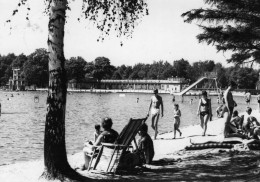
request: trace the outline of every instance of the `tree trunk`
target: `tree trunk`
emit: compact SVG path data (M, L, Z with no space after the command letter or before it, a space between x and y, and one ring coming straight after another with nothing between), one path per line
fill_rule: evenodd
M48 39L49 63L49 81L47 101L47 111L45 128L44 145L44 160L45 170L43 176L49 179L61 179L67 171L70 171L71 169L68 163L67 158L65 142L65 120L66 98L66 83L67 85L66 77L65 66L64 68L65 61L63 49L64 45L64 29L66 14L66 10L67 0L53 0L51 4L50 12L50 16L48 28L49 32Z

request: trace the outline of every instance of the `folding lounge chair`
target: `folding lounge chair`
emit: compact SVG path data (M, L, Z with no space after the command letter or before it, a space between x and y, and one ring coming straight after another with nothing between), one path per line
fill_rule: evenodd
M121 168L127 166L123 164L127 164L129 166L134 163L135 158L133 158L134 154L132 156L130 152L126 152L132 147L130 145L133 140L134 144L137 149L137 146L135 138L140 128L145 122L147 120L147 116L146 118L138 119L133 119L131 118L128 123L123 129L119 135L115 143L114 144L106 143L102 143L101 147L98 154L96 158L95 158L94 154L91 159L88 170L93 169L91 170L96 170L101 172L110 173L115 173ZM92 167L92 163L93 161L94 165Z

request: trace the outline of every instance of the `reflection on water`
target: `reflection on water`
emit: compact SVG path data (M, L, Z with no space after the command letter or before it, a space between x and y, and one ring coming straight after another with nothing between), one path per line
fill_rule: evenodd
M26 92L14 93L12 98L11 93L5 92L0 92L0 97L2 105L2 113L0 120L0 165L19 161L23 161L41 158L43 157L43 145L47 92ZM86 93L73 93L67 96L66 121L66 141L67 153L73 153L81 150L83 143L86 138L93 139L94 125L100 122L102 117L108 116L112 118L114 124L113 126L119 133L130 118L140 118L146 116L149 107L151 94L133 93L128 93L123 97L115 93L96 94ZM199 119L196 114L199 98L194 96L185 96L182 104L180 98L176 97L176 101L179 105L182 113L181 122L181 127L197 124L199 123ZM159 119L159 133L173 131L173 114L172 116L173 107L172 96L168 94L163 94L162 96L164 103L164 117ZM238 104L237 111L244 111L246 106L243 98L235 98ZM213 114L218 105L216 102L216 97L212 97ZM256 100L254 97L251 105L252 109L256 108ZM34 97L35 95L39 96L39 102L35 102ZM153 130L149 127L149 134L153 135ZM151 125L150 117L147 121L148 126ZM190 105L190 99L194 100Z

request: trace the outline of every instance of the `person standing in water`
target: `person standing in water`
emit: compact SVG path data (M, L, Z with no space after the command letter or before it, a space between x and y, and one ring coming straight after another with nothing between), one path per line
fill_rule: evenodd
M206 133L208 120L212 117L212 114L211 101L208 97L207 99L207 93L206 91L202 91L202 98L200 99L198 109L197 114L200 118L201 123L201 127L203 130L202 136L205 136Z
M163 117L163 110L164 112L163 106L163 102L162 97L158 95L158 90L156 89L154 90L154 94L151 98L151 100L147 116L149 116L150 110L151 112L152 120L152 124L151 126L154 130L155 132L154 139L156 139L158 132L158 124L160 113L161 110L161 117Z
M228 87L226 91L224 93L225 107L223 112L223 116L225 121L224 132L224 137L227 137L229 133L228 130L229 130L230 122L233 112L235 106L236 108L236 103L233 99L233 96L231 92L232 91L235 89L236 85L237 84L233 81L230 81L228 85Z

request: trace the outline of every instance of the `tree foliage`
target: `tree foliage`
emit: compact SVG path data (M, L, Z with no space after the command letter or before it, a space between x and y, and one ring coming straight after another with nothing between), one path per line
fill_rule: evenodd
M98 80L111 78L115 69L115 67L110 64L110 60L108 58L104 57L97 57L94 61L88 64L86 64L85 69L84 67L86 73L94 78L98 79Z
M48 83L48 54L46 49L35 49L37 50L28 56L28 60L23 64L22 73L23 78L24 78L28 85L35 85L39 87L43 87L43 88L47 87ZM16 58L13 63L18 65L16 66L21 66L21 63L18 64L18 62Z
M49 179L59 179L64 181L64 177L75 177L75 173L68 164L67 159L65 141L65 131L66 91L66 84L67 80L65 68L64 43L64 28L66 20L66 11L70 9L70 1L64 0L45 0L45 12L49 15L48 34L48 41L49 79L47 102L48 107L46 117L44 143L44 161L45 169L43 176ZM99 1L93 0L82 0L82 12L85 17L84 18L94 22L97 28L102 32L100 37L103 39L113 28L118 33L118 36L131 36L136 24L143 15L148 14L146 3L142 0L103 0ZM109 68L110 64L109 60L101 58L96 60L93 65L95 69L92 70L91 74L100 80L104 77L112 76L112 73ZM19 0L18 7L27 4L28 0ZM19 8L13 11L13 15L17 15ZM30 12L30 6L26 9ZM30 19L27 15L26 20ZM11 20L7 20L8 24Z
M256 62L260 63L260 0L205 0L203 1L211 7L205 8L194 9L184 13L182 15L188 23L192 22L196 20L202 24L198 25L202 28L203 32L197 36L199 42L204 42L215 45L217 51L232 51L232 55L230 59L227 59L228 62L232 62L236 64L241 64L244 62Z
M77 83L83 82L84 78L85 78L85 74L86 74L83 68L86 66L87 62L81 57L73 57L71 58L65 62L65 67L67 71L67 76L68 80L70 80L75 79Z
M65 66L67 73L68 80L74 80L78 83L86 82L89 77L98 79L113 79L117 80L126 79L160 79L165 80L174 77L182 77L192 83L199 79L206 72L216 72L218 85L222 88L228 87L227 86L229 78L234 77L235 81L239 81L239 88L244 89L254 88L257 80L257 76L258 72L256 70L240 67L239 66L226 68L220 63L216 63L212 60L198 61L191 64L185 59L175 60L172 64L167 61L155 61L151 64L138 63L133 66L122 65L117 67L113 66L108 58L103 57L99 57L90 62L85 61L82 57L72 57L65 61ZM34 84L40 87L47 86L48 80L48 76L46 70L48 54L45 49L39 49L27 56L22 54L17 56L13 54L9 54L6 56L0 56L0 81L2 86L7 84L9 77L12 77L12 69L14 66L20 67L23 76L26 80L28 85ZM240 79L242 72L244 79ZM241 80L246 81L243 84ZM249 73L250 69L252 73Z

